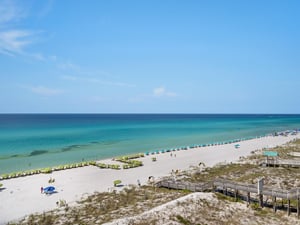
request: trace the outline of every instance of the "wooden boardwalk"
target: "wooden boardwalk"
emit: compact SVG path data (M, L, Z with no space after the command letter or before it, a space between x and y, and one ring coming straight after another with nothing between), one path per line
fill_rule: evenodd
M156 183L156 186L159 187L163 187L171 189L182 190L189 190L193 192L198 192L211 191L213 186L213 184L212 182L200 183L193 183L189 182L175 181L171 179L165 179Z
M282 167L295 167L299 168L300 166L300 160L289 159L285 159L271 158L267 157L266 159L261 162L261 165L267 166Z
M156 187L163 187L171 189L184 190L189 190L193 192L216 191L220 191L225 194L233 193L233 194L236 199L240 196L246 196L246 200L250 205L250 201L253 201L253 194L259 203L261 207L264 207L264 201L263 203L264 196L272 199L273 210L275 213L278 207L277 202L278 198L282 200L282 207L283 205L283 200L287 201L286 207L288 215L290 215L291 209L291 200L296 201L296 205L297 215L299 219L300 213L300 188L297 188L289 190L285 190L273 188L265 186L262 188L260 193L259 193L257 184L251 184L235 182L229 180L223 179L215 179L214 181L203 183L194 183L182 181L176 181L169 179L165 179L167 180L162 180L156 183ZM252 198L250 197L252 193Z
M235 182L223 179L217 179L215 180L214 180L213 184L215 188L224 189L228 188L231 189L258 194L258 191L257 184L248 184ZM285 190L267 187L265 185L264 187L261 194L267 196L280 198L288 200L295 200L299 199L300 195L300 188L293 189L289 190Z

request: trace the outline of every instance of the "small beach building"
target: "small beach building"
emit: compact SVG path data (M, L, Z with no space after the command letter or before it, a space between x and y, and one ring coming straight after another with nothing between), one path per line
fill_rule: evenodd
M266 161L265 162L267 167L270 163L271 164L275 165L275 161L276 161L278 156L278 152L274 151L264 151L263 154L266 158Z

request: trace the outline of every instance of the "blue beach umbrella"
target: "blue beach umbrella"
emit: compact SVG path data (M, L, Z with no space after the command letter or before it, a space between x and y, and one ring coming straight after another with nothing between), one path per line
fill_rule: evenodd
M55 187L53 186L49 186L43 189L44 193L49 194L53 193L55 191Z

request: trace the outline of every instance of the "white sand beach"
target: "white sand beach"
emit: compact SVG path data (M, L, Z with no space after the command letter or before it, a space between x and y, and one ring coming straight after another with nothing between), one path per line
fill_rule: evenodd
M5 180L1 181L4 189L0 193L1 204L0 207L0 224L5 224L11 221L18 220L29 214L51 210L57 207L56 202L60 200L64 200L70 205L74 204L83 197L93 193L107 191L113 187L113 181L118 179L122 180L122 185L137 184L138 178L142 184L146 184L149 176L154 176L156 180L157 178L169 175L172 170L185 170L197 165L202 161L209 167L221 162L233 162L239 160L240 157L249 155L252 151L264 148L269 148L284 144L296 138L300 138L300 134L291 136L269 136L240 142L240 148L236 149L233 144L222 145L190 149L173 152L171 157L170 153L154 154L158 161L152 162L152 154L140 159L145 164L141 167L124 170L101 169L97 167L91 166L54 172L51 174L42 174ZM56 186L57 193L50 195L41 194L40 188L49 186L48 181L50 177L55 179L53 186ZM114 163L110 159L102 161L106 163L108 160L110 164Z

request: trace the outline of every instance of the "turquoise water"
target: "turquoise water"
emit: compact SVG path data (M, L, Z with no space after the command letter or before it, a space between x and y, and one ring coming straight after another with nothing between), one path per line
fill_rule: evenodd
M227 115L183 114L0 114L0 174L15 171L47 167L85 160L100 159L133 153L152 151L159 149L165 149L196 144L204 144L241 138L248 138L290 129L300 129L300 115Z

